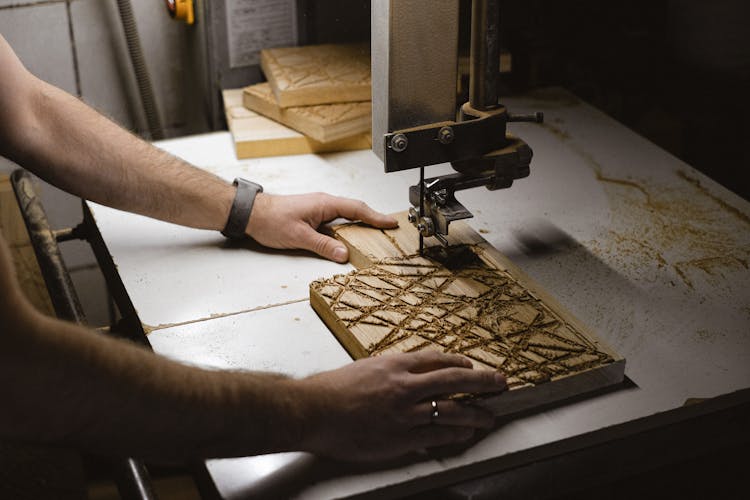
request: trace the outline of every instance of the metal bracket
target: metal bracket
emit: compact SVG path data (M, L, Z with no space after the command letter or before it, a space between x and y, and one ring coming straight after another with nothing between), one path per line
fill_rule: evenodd
M470 218L474 215L455 198L455 191L484 186L489 190L496 190L510 187L514 180L528 176L532 152L528 145L519 138L509 135L505 137L507 144L504 148L493 151L481 158L453 163L457 173L430 178L423 181L422 185L418 184L409 188L409 200L412 205L409 212L409 219L418 229L422 237L435 236L443 245L447 245L448 228L452 221ZM420 205L421 190L424 194L422 217L416 207Z
M467 118L479 114L476 118L458 122L452 121L441 122L388 133L384 137L384 163L386 172L393 172L437 164L471 159L497 149L503 148L506 144L505 135L508 116L504 106L487 112L466 113Z
M409 199L412 206L409 219L417 227L423 237L435 236L444 244L448 243L443 239L448 233L449 222L473 217L472 213L455 198L455 192L461 190L485 185L491 180L491 176L481 177L474 177L459 173L426 179L424 183L424 215L420 220L416 208L419 204L420 194L419 184L409 187Z

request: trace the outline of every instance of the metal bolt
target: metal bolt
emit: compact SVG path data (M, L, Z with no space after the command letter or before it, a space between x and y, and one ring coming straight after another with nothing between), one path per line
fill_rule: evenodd
M544 115L541 111L529 114L513 114L509 113L507 119L508 122L522 122L543 123L544 119Z
M415 223L417 219L417 215L416 210L412 206L409 210L408 217L408 221L413 224Z
M390 146L394 151L398 153L402 152L406 150L408 145L408 138L403 134L397 134L392 137L390 142Z
M453 128L449 126L445 126L440 128L438 134L438 138L439 142L446 145L452 143L455 138Z
M435 234L434 225L430 217L423 217L416 226L418 230L422 236L427 237L431 236Z

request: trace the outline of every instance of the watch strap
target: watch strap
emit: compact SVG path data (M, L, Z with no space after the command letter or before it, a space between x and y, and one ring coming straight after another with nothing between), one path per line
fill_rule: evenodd
M245 231L248 223L257 193L263 192L263 187L260 185L242 178L235 178L233 184L236 188L236 192L226 225L221 234L230 239L240 239L246 237Z

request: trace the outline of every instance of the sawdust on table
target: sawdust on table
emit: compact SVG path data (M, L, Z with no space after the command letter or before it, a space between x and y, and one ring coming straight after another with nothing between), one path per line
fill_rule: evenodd
M674 279L690 289L694 289L694 280L703 279L717 285L725 278L738 271L748 270L750 263L750 216L728 202L715 195L697 178L683 169L675 171L675 182L669 185L652 185L641 179L605 175L601 164L587 151L570 140L569 134L552 123L544 123L544 127L564 141L580 156L593 171L598 181L607 186L614 229L609 230L606 239L585 242L592 252L618 264L621 270L643 280L653 280L656 274L669 273Z

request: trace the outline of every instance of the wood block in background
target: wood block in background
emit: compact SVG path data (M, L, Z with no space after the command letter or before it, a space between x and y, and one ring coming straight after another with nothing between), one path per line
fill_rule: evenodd
M369 46L361 44L354 45L319 45L266 49L261 51L261 67L272 88L277 101L282 108L313 105L371 100L371 75Z
M9 176L0 174L0 231L8 244L12 247L18 245L29 245L29 240L28 233L21 215L10 180Z
M243 101L244 107L279 122L320 142L325 143L364 133L368 133L371 128L371 102L368 101L283 108L279 107L269 83L262 83L246 87L243 91Z
M24 293L31 303L40 311L51 316L55 315L46 286L44 281L24 223L8 176L0 176L0 232L3 238L9 246L19 284Z
M322 153L366 149L371 149L371 137L369 133L361 134L325 143L314 140L273 120L267 118L245 108L242 104L242 89L231 89L223 91L225 110L228 125L234 141L236 154L239 159L315 153Z
M400 226L394 230L378 230L358 224L346 224L334 228L334 234L350 248L351 263L359 269L347 274L313 282L310 287L310 304L354 358L427 349L459 353L468 357L477 369L501 370L508 378L509 391L485 398L482 402L499 416L550 403L622 382L625 361L556 301L465 223L451 223L450 253L440 254L441 247L431 247L431 257L418 256L418 232L407 220L405 212L397 215Z

